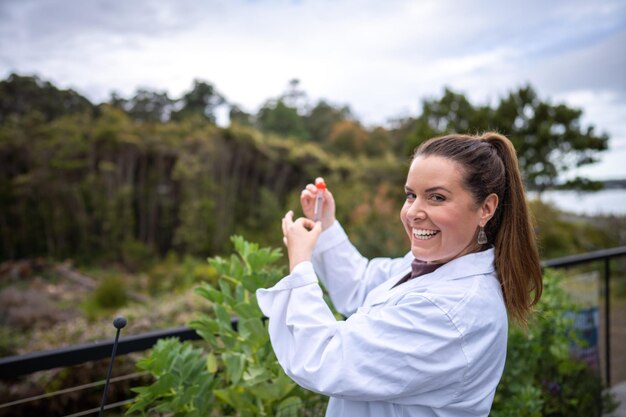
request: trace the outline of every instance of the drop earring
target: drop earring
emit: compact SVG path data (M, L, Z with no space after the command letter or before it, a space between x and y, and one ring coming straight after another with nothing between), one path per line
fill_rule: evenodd
M486 234L484 230L484 227L481 226L478 234L477 241L478 244L483 245L487 243L488 243L487 235Z

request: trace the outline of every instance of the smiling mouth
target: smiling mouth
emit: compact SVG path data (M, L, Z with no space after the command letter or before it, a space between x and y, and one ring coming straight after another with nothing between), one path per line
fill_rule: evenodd
M413 228L412 231L412 236L417 239L422 240L427 240L433 237L439 233L439 231L437 230L419 229Z

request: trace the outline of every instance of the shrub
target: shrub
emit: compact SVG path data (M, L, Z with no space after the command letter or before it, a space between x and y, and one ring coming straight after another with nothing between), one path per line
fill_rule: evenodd
M255 289L275 284L283 275L283 270L275 265L281 254L280 250L262 249L237 237L232 237L237 254L225 259L218 257L208 260L220 277L216 286L205 282L195 291L212 303L212 313L201 315L190 324L207 343L195 348L191 342L182 343L174 339L159 342L147 357L137 365L150 373L156 379L152 385L135 389L138 395L128 414L146 414L152 412L171 414L175 416L205 416L209 415L268 416L283 417L301 415L322 415L326 400L322 397L300 388L284 373L275 356L255 296ZM232 319L238 317L237 329L233 328Z
M149 371L156 380L152 385L132 389L138 394L132 407L128 410L128 414L139 413L144 415L149 411L161 413L172 413L176 416L208 416L213 406L215 398L212 391L216 384L213 373L204 351L200 348L194 348L190 342L181 343L177 338L159 340L148 356L137 363L138 368Z
M94 292L81 303L81 307L86 317L91 321L95 320L104 314L109 314L111 310L124 306L128 300L128 294L124 280L118 276L108 276L102 280Z
M128 300L128 296L125 283L122 279L116 276L111 276L104 279L96 289L93 295L94 302L100 307L107 309L111 309L123 306Z
M555 272L547 270L544 275L544 291L526 330L511 326L509 333L506 366L495 397L490 417L533 417L550 416L585 417L600 416L602 412L610 412L615 406L613 399L604 388L599 376L592 371L586 363L573 357L571 353L572 344L578 340L573 327L573 318L570 312L577 310L559 284L560 278Z

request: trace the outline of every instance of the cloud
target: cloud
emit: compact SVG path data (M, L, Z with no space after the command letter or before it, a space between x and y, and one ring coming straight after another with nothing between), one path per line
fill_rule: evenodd
M626 96L625 64L626 2L615 0L592 2L586 0L506 2L494 0L461 2L433 0L416 1L332 0L230 0L180 0L116 2L100 0L5 0L0 3L0 70L5 72L37 73L63 87L72 87L96 101L106 100L112 89L129 96L139 87L169 92L174 97L189 89L194 77L213 82L229 100L255 112L264 101L281 93L291 78L298 78L313 101L322 97L341 104L348 104L368 123L381 123L400 114L418 112L422 98L440 95L445 85L465 93L474 101L491 101L530 81L543 97L563 97L567 100L580 90L608 95L619 102Z
M542 60L533 70L533 75L539 85L548 92L555 93L566 91L574 91L587 89L613 92L619 95L624 103L626 103L626 76L624 70L626 66L626 56L623 52L626 45L626 26L623 30L585 47Z
M37 74L63 88L74 88L95 102L106 100L112 90L129 97L140 87L169 93L175 98L190 88L195 77L214 83L220 92L247 111L256 112L266 99L280 95L291 78L299 78L311 101L323 98L340 105L348 104L366 124L380 124L391 118L418 114L423 98L440 96L445 85L466 94L473 103L494 102L509 91L530 82L542 97L584 109L583 121L611 134L611 155L598 168L604 177L626 176L621 164L614 163L626 157L626 77L623 70L626 66L626 2L619 0L496 1L408 0L175 0L126 2L102 0L4 0L0 2L0 77L13 72Z

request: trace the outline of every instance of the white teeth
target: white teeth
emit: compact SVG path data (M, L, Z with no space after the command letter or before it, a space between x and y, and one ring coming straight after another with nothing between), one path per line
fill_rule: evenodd
M417 229L413 228L412 231L413 236L418 239L424 240L428 239L432 237L438 233L438 231L434 230L421 229Z

